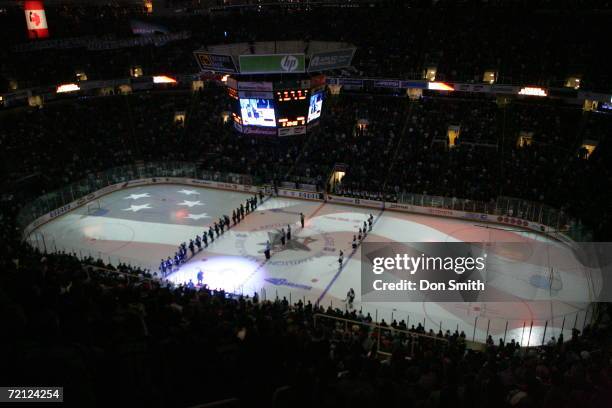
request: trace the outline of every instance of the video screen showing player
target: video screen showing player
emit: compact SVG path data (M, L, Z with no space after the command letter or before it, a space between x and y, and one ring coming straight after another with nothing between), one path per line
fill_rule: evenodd
M310 103L308 117L307 122L309 123L313 120L318 119L321 115L322 106L323 100L323 92L318 92L320 93L313 94L310 99Z
M269 127L276 127L276 123L273 100L263 99L240 99L241 114L244 125L249 125Z

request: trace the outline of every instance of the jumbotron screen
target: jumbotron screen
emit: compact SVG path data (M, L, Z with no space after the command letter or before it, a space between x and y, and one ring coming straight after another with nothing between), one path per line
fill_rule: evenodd
M232 105L232 116L235 129L242 133L273 134L284 136L307 133L307 128L316 125L321 116L324 96L323 88L319 87L314 89L296 89L240 91L229 88L229 95L234 101Z
M323 100L323 92L319 92L312 95L310 99L310 103L309 107L307 123L309 123L314 120L319 118L321 115Z
M251 125L255 126L272 127L276 127L276 119L273 100L265 99L240 99L240 109L243 125L247 126Z

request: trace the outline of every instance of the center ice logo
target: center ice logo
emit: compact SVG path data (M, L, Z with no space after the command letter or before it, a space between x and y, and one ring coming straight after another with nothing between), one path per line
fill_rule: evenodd
M271 244L272 250L278 252L286 250L307 251L311 251L309 244L316 242L318 240L310 237L298 238L300 237L294 237L290 240L286 240L285 245L282 245L282 233L279 229L275 231L268 231L268 240ZM258 244L265 248L266 242L262 242ZM260 253L264 253L261 249Z
M284 71L288 72L291 72L296 70L298 66L298 60L295 56L289 55L285 56L281 59L281 67Z
M272 248L272 258L269 262L269 265L297 265L312 261L317 258L335 253L335 244L333 236L325 231L311 227L310 230L316 232L316 235L301 236L300 229L296 227L292 232L291 240L287 240L284 247L281 241L282 234L281 228L286 228L287 224L272 224L262 226L253 231L249 234L236 234L236 249L241 256L254 258L263 255L267 240L269 241Z

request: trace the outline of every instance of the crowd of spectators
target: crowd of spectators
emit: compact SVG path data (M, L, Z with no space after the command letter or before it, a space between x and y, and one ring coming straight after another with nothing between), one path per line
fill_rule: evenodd
M15 216L26 201L85 177L93 178L106 169L135 162L193 161L203 170L250 174L256 183L299 181L326 189L330 170L339 163L348 172L333 192L395 201L404 192L491 201L505 195L549 204L585 221L602 241L611 235L612 148L606 137L612 127L612 116L552 101L515 100L502 107L492 100L466 95L441 96L429 93L414 102L405 97L343 94L326 98L320 128L305 137L282 138L236 134L224 119L232 108L225 90L209 82L201 92L169 91L62 100L37 108L17 108L0 112L0 166L3 175L0 205L0 315L4 324L0 334L1 384L61 384L77 406L181 407L236 397L246 406L347 407L361 406L468 407L601 407L612 399L609 304L600 304L595 325L573 335L571 339L532 349L490 341L483 351L467 349L464 333L437 333L395 321L372 326L372 316L280 299L237 297L220 292L173 285L128 265L105 265L99 260L77 258L67 253L43 254L20 242ZM359 49L355 62L357 75L410 78L434 62L442 79L479 82L483 69L498 68L501 81L558 84L570 73L584 74L583 86L610 91L610 75L597 57L604 54L602 31L609 14L595 15L590 8L568 12L487 8L449 12L441 8L437 6L410 1L375 20L368 8L314 8L295 16L295 10L281 9L174 18L144 17L139 10L120 5L48 7L52 36L129 36L129 20L136 17L192 33L190 38L163 46L101 51L70 50L16 51L23 14L12 7L0 9L1 92L12 78L22 85L47 85L73 78L75 69L83 69L91 79L125 77L131 65L141 65L147 73L196 71L191 51L205 43L304 38L352 41ZM456 147L449 147L446 135L450 125L460 129ZM599 143L587 161L581 146L585 138ZM518 145L520 132L532 136L531 144ZM175 121L175 112L185 112L185 120Z
M171 32L189 31L189 38L157 47L153 45L101 51L89 51L85 49L52 49L37 51L17 51L14 46L25 41L25 30L22 11L16 7L4 8L0 16L0 56L4 62L0 68L0 77L4 77L4 84L0 84L0 92L14 79L21 88L37 85L47 85L75 79L75 70L83 70L90 79L107 79L127 76L131 67L137 65L143 68L145 75L194 73L198 68L190 53L201 46L217 43L304 39L352 42L358 49L354 63L356 75L420 79L424 68L437 65L439 80L481 82L484 70L498 70L498 82L562 86L568 76L581 75L583 87L593 90L610 91L611 76L599 57L607 52L607 42L604 33L610 23L610 10L595 12L602 5L565 8L508 7L498 2L489 7L455 7L447 2L397 2L377 4L376 18L372 19L373 7L319 7L313 5L301 10L290 8L231 8L221 13L176 14L174 18L144 14L142 9L129 4L94 6L75 5L48 6L48 19L53 39L94 36L98 38L126 38L131 36L130 23L133 19L164 26Z
M475 200L494 203L498 197L514 197L533 202L534 206L546 204L583 221L595 230L595 237L602 239L609 235L608 196L607 192L612 184L612 176L608 165L611 152L606 130L612 125L610 114L595 112L582 112L580 107L548 102L515 101L504 107L498 107L493 99L469 99L459 96L450 98L440 97L426 97L416 102L403 102L397 133L389 134L368 130L365 134L349 133L349 129L356 129L358 118L345 122L345 133L333 130L338 124L323 124L324 131L318 137L317 150L326 153L335 151L330 142L346 134L350 135L345 143L349 148L337 148L341 154L334 157L334 163L350 163L347 175L335 189L337 193L364 197L382 197L393 202L404 192L418 194ZM595 141L597 147L587 160L581 152L583 143L589 140ZM448 146L448 127L458 127L459 135L454 148ZM519 144L520 135L530 136L531 144ZM381 98L377 98L376 109L385 110ZM345 109L352 104L344 100L343 105ZM358 145L360 149L350 149L351 144Z
M378 191L381 195L393 197L404 191L421 194L463 197L485 201L495 197L499 192L492 189L496 187L494 177L498 171L497 153L499 132L497 118L498 110L493 99L433 98L428 97L416 102L403 102L402 113L397 115L401 120L394 119L394 123L402 127L397 130L397 137L384 153L377 149L368 149L367 153L381 166L382 176L371 181L364 175L368 169L355 173L352 168L339 187L338 192L357 191ZM449 150L447 133L450 127L458 127L460 136L456 141L456 147ZM376 137L378 133L368 127L363 138ZM382 160L383 156L392 157L393 161ZM394 138L383 136L384 140L389 140ZM361 156L356 156L355 161L359 161Z
M606 187L611 185L609 141L605 138L612 119L608 113L582 112L581 108L552 101L515 101L501 108L492 100L465 95L445 96L427 95L416 102L404 97L346 94L326 99L321 127L306 137L281 138L257 135L239 135L232 129L230 100L223 88L210 83L201 92L171 91L87 98L50 103L41 109L21 108L2 112L0 134L3 150L1 166L7 177L4 181L6 192L29 192L28 196L13 203L30 199L110 168L135 162L178 161L196 162L200 169L250 175L257 184L287 181L317 185L320 190L331 188L326 184L334 166L341 163L347 171L343 181L333 188L336 193L396 201L403 192L493 202L499 197L513 197L556 208L594 228L599 240L608 236ZM580 154L583 140L594 140L598 145L587 161ZM454 148L448 148L448 127L458 127L459 135ZM519 135L529 135L532 144L519 146ZM185 120L175 122L174 112L185 112Z
M319 174L324 184L334 165L342 163L349 167L350 171L346 176L351 180L356 180L355 189L374 192L378 192L385 180L390 158L392 157L400 135L407 106L406 98L379 98L368 96L354 98L342 95L337 98L327 99L324 115L335 119L322 121L320 131L314 133L308 141L300 158L300 162L294 174L304 174L312 176ZM359 128L359 121L363 124L364 128Z
M289 170L304 140L286 140L284 144L276 138L255 137L246 135L237 137L229 124L224 123L223 112L229 112L230 107L224 89L212 85L199 93L179 92L151 93L85 98L48 104L42 109L21 108L4 112L1 117L0 140L3 145L2 170L16 179L34 174L39 181L37 193L43 193L83 177L88 174L140 160L147 161L198 161L203 169L234 172L261 176ZM185 112L186 121L175 121L175 112Z
M576 329L568 342L552 342L538 349L523 349L514 342L490 344L482 351L466 349L465 333L427 333L421 324L408 330L404 321L372 325L372 316L302 303L291 304L285 299L261 299L257 297L232 297L222 292L173 286L150 278L148 273L121 266L117 269L92 259L81 261L68 254L42 254L18 245L2 249L0 283L0 313L5 326L0 337L3 366L0 378L5 383L36 384L63 384L66 397L79 406L179 407L236 397L245 405L346 407L371 405L429 407L482 407L501 406L540 407L603 406L612 398L609 334L605 325L587 326L582 334ZM602 305L601 316L607 316L606 305ZM347 319L340 321L325 316Z

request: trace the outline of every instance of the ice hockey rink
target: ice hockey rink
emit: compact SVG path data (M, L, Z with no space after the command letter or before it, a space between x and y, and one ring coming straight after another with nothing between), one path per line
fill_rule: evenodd
M361 302L361 248L351 251L352 237L371 213L374 218L373 228L365 240L371 242L519 242L546 241L564 252L564 246L538 234L462 220L373 209L296 199L269 197L241 222L227 231L168 277L174 283L196 282L199 269L204 272L204 283L210 287L251 296L256 292L263 299L285 298L293 303L299 300L345 310L347 291L353 287L357 296L353 307L379 321L405 320L408 326L425 325L426 330L465 331L467 338L483 341L489 332L496 341L505 335L507 341L514 339L524 345L538 345L563 331L567 340L573 327L581 329L591 316L589 303L562 300L495 302ZM112 264L127 263L156 271L162 258L173 256L179 244L199 235L223 214L229 215L251 194L179 185L153 185L126 189L106 195L96 202L69 212L40 227L29 236L29 241L41 249L71 252L81 257L94 256ZM588 277L575 274L555 278L556 291L585 291L590 284ZM509 284L516 290L534 283L534 279L516 279ZM292 239L283 246L280 241L280 229L292 229ZM263 250L268 240L272 246L272 258L266 262ZM545 279L543 267L533 269L533 277ZM344 251L344 264L339 268L338 253ZM305 228L300 227L300 212L305 216ZM512 279L512 270L508 270L506 279Z

